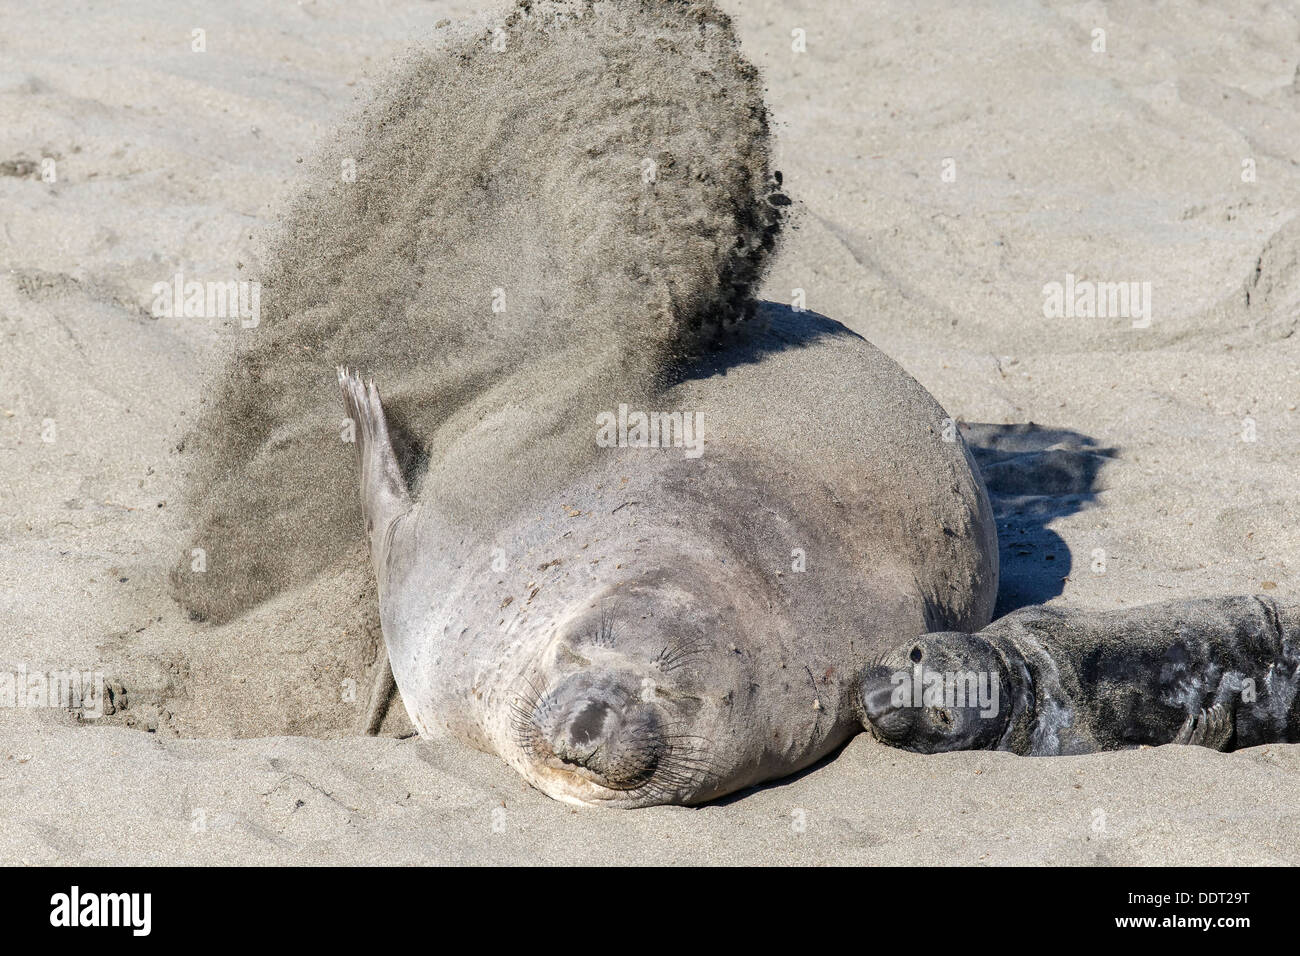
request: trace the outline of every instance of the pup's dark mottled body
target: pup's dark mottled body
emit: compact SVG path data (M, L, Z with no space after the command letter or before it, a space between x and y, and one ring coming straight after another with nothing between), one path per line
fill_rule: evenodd
M1271 742L1300 742L1300 610L1254 596L1159 603L1130 610L1091 613L1039 607L1021 609L972 634L934 633L895 648L865 675L860 702L868 728L886 743L923 753L965 749L1000 749L1027 755L1077 754L1175 742L1198 743L1226 751ZM979 706L898 706L892 691L902 682L893 675L914 672L918 666L932 672L985 674L998 683L997 713L981 714Z

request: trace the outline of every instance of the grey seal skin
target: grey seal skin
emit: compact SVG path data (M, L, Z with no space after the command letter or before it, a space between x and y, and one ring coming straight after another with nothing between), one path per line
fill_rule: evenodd
M456 738L499 755L542 792L571 803L619 807L699 803L806 767L861 730L854 701L860 672L899 632L978 627L989 621L997 588L997 547L989 503L963 443L942 440L944 413L924 389L866 341L827 319L768 308L762 320L740 327L725 347L682 370L677 382L658 397L656 408L696 415L705 439L701 455L691 457L684 448L604 448L561 489L492 533L476 529L440 508L436 494L409 495L388 440L379 390L340 368L346 413L357 422L362 503L378 585L382 628L398 690L420 734ZM807 571L794 570L799 552L806 556Z
M932 633L895 647L865 671L857 703L866 728L884 744L922 753L985 748L1035 756L1088 753L1170 743L1197 744L1225 751L1267 743L1300 741L1300 611L1257 596L1164 602L1135 609L1094 613L1037 607L1015 611L976 633Z

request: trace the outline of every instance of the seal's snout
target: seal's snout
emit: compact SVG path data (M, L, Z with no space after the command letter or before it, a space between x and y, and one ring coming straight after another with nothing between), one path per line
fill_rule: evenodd
M914 708L900 707L894 701L895 685L887 671L868 673L861 682L859 700L864 726L882 740L889 742L906 740L912 732L916 714Z
M864 687L862 704L865 715L872 721L883 719L892 711L897 710L891 703L892 689L889 685L882 685L878 683Z
M556 723L550 739L552 752L564 762L585 767L587 758L618 733L619 715L603 700L584 700L579 702L575 710Z
M521 732L521 742L542 765L570 772L609 789L626 791L642 785L652 776L666 746L657 710L626 689L627 681L583 671L570 676L538 699Z

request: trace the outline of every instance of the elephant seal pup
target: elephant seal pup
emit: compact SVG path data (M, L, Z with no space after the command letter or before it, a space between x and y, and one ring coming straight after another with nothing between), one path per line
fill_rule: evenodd
M1135 609L1095 613L1030 607L1010 614L977 633L931 633L893 649L864 673L858 702L866 727L879 741L921 754L970 749L1002 750L1034 756L1088 753L1170 743L1198 744L1225 751L1271 742L1300 742L1300 608L1283 608L1266 598L1232 597L1162 603Z
M866 341L827 319L767 307L764 321L742 325L719 351L683 369L677 383L657 396L657 407L703 430L703 444L607 447L557 491L533 501L512 521L490 530L475 529L428 492L410 495L388 440L379 391L339 369L347 415L357 422L362 504L378 585L382 628L400 695L421 735L456 737L504 758L540 791L572 803L620 807L697 803L807 767L860 730L854 703L858 675L897 632L983 624L991 614L997 583L996 527L963 443L942 440L943 412L924 389Z

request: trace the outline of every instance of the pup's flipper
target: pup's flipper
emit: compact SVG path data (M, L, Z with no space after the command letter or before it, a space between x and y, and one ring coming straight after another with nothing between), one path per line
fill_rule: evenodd
M1231 712L1224 704L1217 704L1207 710L1203 708L1197 715L1188 715L1172 743L1202 746L1221 751L1225 750L1234 732L1234 724Z

